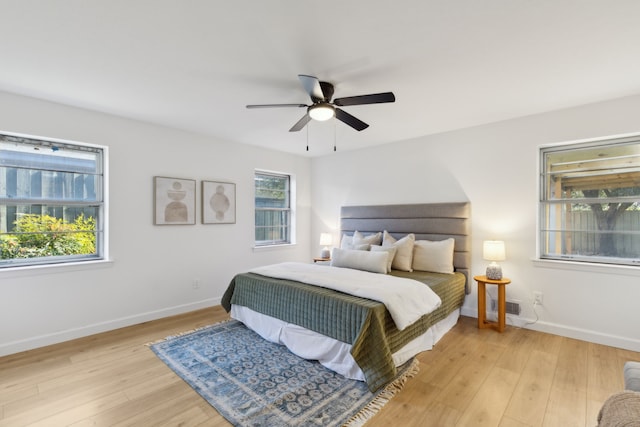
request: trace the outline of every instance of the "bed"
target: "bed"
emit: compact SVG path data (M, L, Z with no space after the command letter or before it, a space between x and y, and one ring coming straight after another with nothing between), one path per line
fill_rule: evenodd
M411 236L416 253L419 245L452 242L451 272L411 271L399 264L389 271L361 271L360 266L339 265L346 256L380 260L383 245L373 244L368 251L342 244L333 250L332 266L294 263L263 267L233 277L222 299L222 306L236 319L241 321L266 339L283 344L299 356L320 361L323 365L347 377L365 381L371 391L378 390L396 376L397 368L420 352L431 349L444 334L456 324L464 298L470 289L470 204L466 202L452 203L366 206L346 206L341 208L341 235L349 242L356 242L355 236L374 237L379 233L384 236L386 249L399 245ZM403 310L392 309L388 304L369 298L368 294L358 296L343 292L339 287L331 289L334 272L338 273L338 280L371 283L384 280L395 285L406 278L419 291L436 295L439 302L425 314L399 324ZM405 300L407 311L412 311ZM391 289L382 284L381 289Z

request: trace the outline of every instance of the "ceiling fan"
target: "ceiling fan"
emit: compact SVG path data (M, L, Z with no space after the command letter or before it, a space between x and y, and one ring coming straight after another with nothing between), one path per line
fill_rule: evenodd
M307 112L290 130L290 132L300 131L312 119L320 121L324 121L334 117L358 131L366 129L369 125L338 107L369 104L395 102L395 97L392 92L388 92L356 96L337 98L331 101L334 93L334 88L333 84L322 81L315 77L306 75L298 75L298 76L303 87L310 97L312 102L311 105L301 104L269 104L247 105L246 108L258 108L307 107Z

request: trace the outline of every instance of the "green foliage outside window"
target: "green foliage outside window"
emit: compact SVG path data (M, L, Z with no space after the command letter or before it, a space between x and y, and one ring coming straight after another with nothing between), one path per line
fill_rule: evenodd
M0 254L2 259L28 258L71 255L96 254L95 220L91 217L87 218L80 214L72 223L65 220L47 215L26 214L21 216L14 223L15 227L10 234L0 235Z

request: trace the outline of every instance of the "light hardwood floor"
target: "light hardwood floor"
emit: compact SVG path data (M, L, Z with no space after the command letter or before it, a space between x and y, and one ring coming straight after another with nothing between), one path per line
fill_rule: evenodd
M492 330L477 330L476 319L462 317L456 327L443 338L433 350L419 355L420 371L384 409L367 423L367 427L384 426L534 426L595 426L598 410L609 395L623 388L622 368L625 360L640 360L640 353L633 352L513 327L500 334ZM225 320L228 316L220 306L122 329L40 349L0 358L0 426L209 426L226 426L230 425L194 391L159 360L145 344L173 334Z

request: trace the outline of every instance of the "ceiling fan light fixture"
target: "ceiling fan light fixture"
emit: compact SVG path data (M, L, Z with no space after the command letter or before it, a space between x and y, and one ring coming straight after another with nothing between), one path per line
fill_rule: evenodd
M306 113L294 125L288 132L297 132L304 128L311 120L322 121L326 121L333 118L349 126L357 131L361 131L369 127L369 125L343 110L341 107L395 102L395 95L391 92L385 92L354 96L337 98L333 99L334 89L334 85L328 82L321 81L316 77L300 74L298 76L304 90L309 96L311 101L311 105L301 104L259 104L247 105L247 108L268 108L291 107L307 107Z
M335 116L335 109L332 105L325 103L320 103L312 105L308 108L308 113L311 118L318 121L325 121L330 119Z

